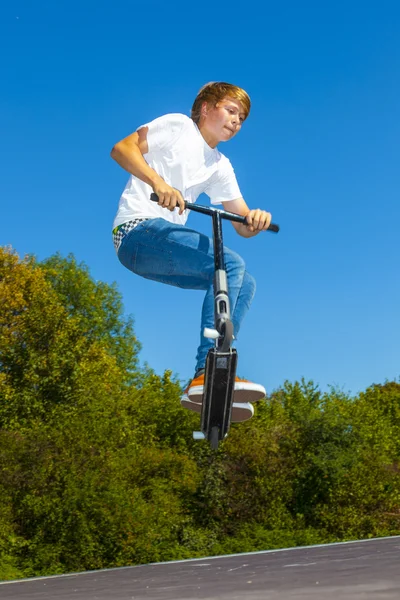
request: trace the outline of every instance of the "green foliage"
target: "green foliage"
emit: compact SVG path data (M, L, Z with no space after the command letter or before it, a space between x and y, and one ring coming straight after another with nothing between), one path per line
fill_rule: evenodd
M181 386L168 370L161 376L138 366L139 344L134 334L132 319L124 318L121 298L115 286L93 281L86 266L56 255L40 264L31 257L22 260L10 249L2 248L0 258L0 579L7 579L226 553L260 550L400 533L400 384L396 382L374 385L353 399L335 389L323 394L312 382L286 382L265 401L257 403L255 417L245 424L233 425L227 439L214 454L206 443L193 442L192 431L198 428L199 416L180 408Z
M109 285L103 282L95 282L92 278L86 265L77 263L73 255L63 258L59 253L40 263L39 268L53 289L57 294L62 305L69 317L74 319L82 333L89 342L100 342L102 347L106 348L109 353L116 358L117 363L122 369L122 374L132 383L136 381L140 345L133 332L133 318L124 318L121 294L118 292L115 284Z
M13 522L13 515L11 498L6 487L1 482L0 487L0 580L18 579L23 576L22 570L18 569L16 556L19 550L24 544L24 540L15 533L16 528ZM2 440L0 435L0 445Z

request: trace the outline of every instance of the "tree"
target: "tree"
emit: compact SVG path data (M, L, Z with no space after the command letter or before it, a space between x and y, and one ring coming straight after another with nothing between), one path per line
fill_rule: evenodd
M190 519L183 499L189 496L196 485L197 471L194 461L180 451L187 447L181 424L189 431L192 415L179 412L179 385L166 374L161 378L149 371L136 371L138 345L130 321L122 318L122 308L115 289L92 281L86 268L78 265L71 256L66 260L56 256L41 267L32 257L21 260L11 249L0 249L0 470L2 474L3 495L0 504L0 550L10 573L16 564L25 575L33 575L180 557L188 551L179 542Z
M71 253L66 259L59 254L55 254L37 265L50 283L52 288L59 296L60 302L70 317L76 321L80 330L88 341L97 341L114 357L121 368L125 381L132 383L138 383L138 356L140 349L140 345L133 331L133 317L124 317L122 298L116 287L115 283L110 285L100 281L95 282L90 275L88 267L83 263L78 264Z

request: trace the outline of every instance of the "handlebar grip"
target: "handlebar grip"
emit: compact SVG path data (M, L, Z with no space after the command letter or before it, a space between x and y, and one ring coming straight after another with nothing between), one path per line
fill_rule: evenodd
M150 196L150 200L154 202L158 202L159 199L157 194L153 192L152 192Z

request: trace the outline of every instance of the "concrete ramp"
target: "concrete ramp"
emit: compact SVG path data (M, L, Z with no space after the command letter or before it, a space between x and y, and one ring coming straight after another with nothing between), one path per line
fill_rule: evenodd
M0 600L271 600L400 600L400 536L388 538L270 551L146 565L0 583Z

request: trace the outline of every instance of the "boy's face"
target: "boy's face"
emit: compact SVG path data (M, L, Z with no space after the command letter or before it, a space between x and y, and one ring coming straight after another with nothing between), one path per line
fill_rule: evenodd
M241 128L242 124L245 119L245 112L243 106L238 100L228 97L226 97L215 106L211 106L204 103L202 110L202 116L200 128L203 134L207 133L206 142L208 137L213 142L209 145L216 146L219 142L228 141L234 137Z

